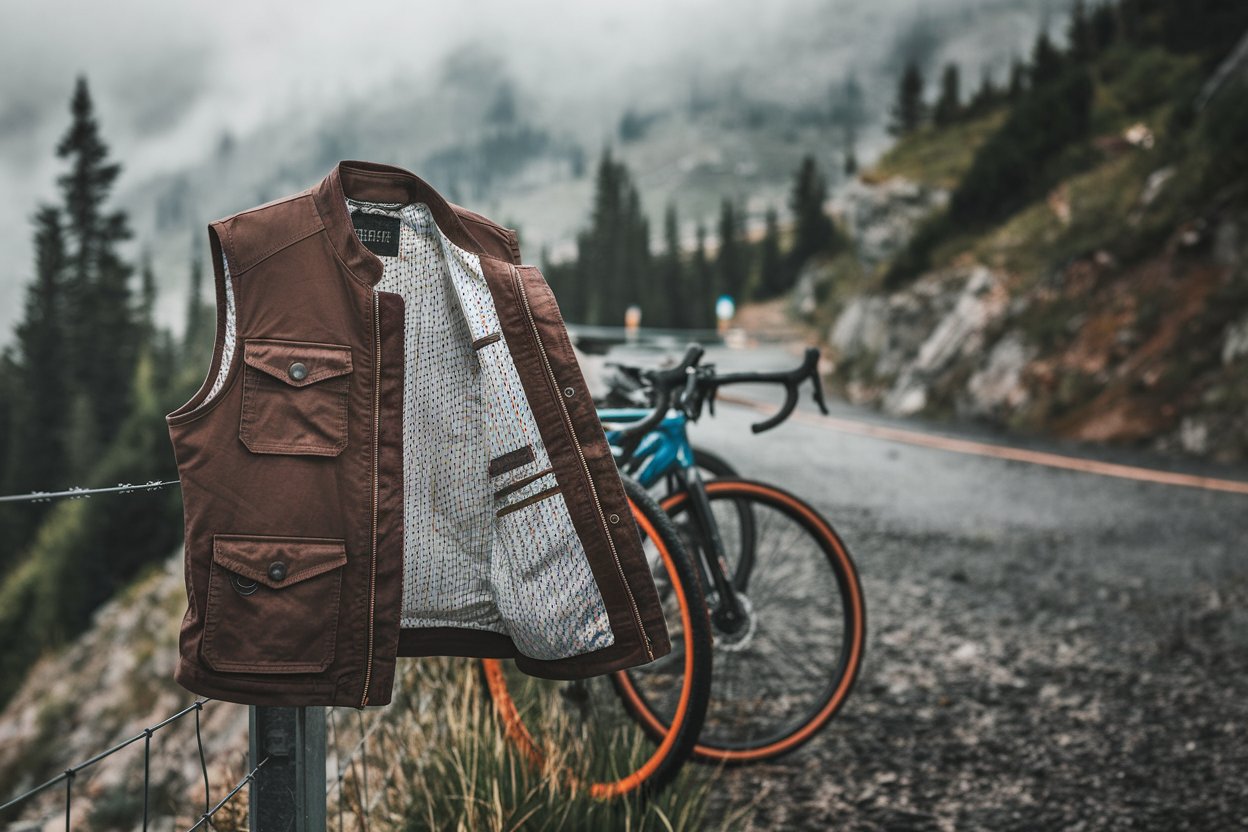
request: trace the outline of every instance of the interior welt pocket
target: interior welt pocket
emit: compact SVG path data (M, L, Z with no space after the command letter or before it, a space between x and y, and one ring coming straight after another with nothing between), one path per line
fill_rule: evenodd
M306 673L324 671L333 662L344 564L348 563L343 539L256 535L216 534L214 541L206 604L202 652L205 662L216 671L266 673Z
M561 493L561 486L555 485L520 499L502 506L496 510L496 516L501 517L555 496Z

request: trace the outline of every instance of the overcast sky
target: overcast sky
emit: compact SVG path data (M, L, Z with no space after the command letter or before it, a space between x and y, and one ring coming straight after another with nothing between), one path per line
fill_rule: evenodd
M153 174L192 166L215 146L223 128L239 136L290 111L328 112L353 97L382 95L395 83L429 83L431 71L452 51L488 41L507 59L508 69L521 85L541 92L553 112L655 98L656 66L713 73L722 67L774 66L787 53L811 52L812 39L831 38L841 18L880 41L855 47L880 51L896 40L898 27L938 8L1028 3L1032 0L786 0L762 3L743 0L639 0L626 4L531 1L520 4L490 0L457 4L423 4L402 0L374 0L365 4L216 0L211 3L166 3L112 0L106 3L0 1L0 186L8 196L0 205L0 338L5 343L31 273L30 218L38 201L56 199L55 176L64 169L52 150L69 122L68 104L76 74L86 74L112 159L123 161L122 193ZM791 72L769 72L777 96L800 95L829 81L797 67Z

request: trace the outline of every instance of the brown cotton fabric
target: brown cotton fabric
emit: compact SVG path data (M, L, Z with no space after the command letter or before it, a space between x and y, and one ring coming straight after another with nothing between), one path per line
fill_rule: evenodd
M391 699L396 657L438 655L511 658L527 674L559 680L598 675L650 662L671 650L657 594L623 488L552 293L536 266L523 264L515 232L448 201L409 170L372 162L342 161L304 190L208 224L216 291L216 343L201 389L166 418L183 488L187 609L181 626L176 681L196 694L256 705L386 705Z

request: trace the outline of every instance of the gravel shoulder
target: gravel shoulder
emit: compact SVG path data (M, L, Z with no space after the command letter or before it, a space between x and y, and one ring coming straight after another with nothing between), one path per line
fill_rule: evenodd
M858 562L867 596L869 636L864 668L850 702L819 738L786 759L724 772L723 792L737 799L756 800L750 829L1248 829L1248 561L1248 497L1120 480L863 439L796 422L754 438L747 429L752 414L726 405L693 429L694 440L728 455L746 475L782 483L827 513Z

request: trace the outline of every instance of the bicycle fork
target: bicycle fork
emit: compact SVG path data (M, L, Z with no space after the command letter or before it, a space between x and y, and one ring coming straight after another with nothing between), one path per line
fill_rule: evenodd
M702 477L696 467L680 469L679 474L683 488L689 494L690 508L696 536L693 542L696 549L704 583L714 588L716 602L711 612L712 622L718 630L731 634L746 626L748 621L738 593L742 588L734 585L727 575L728 570L721 533L714 518Z

